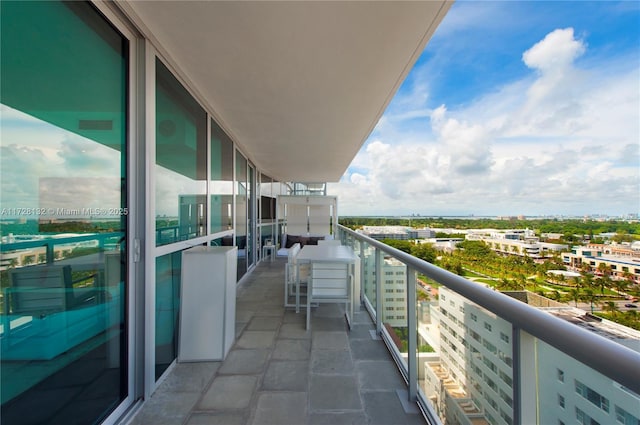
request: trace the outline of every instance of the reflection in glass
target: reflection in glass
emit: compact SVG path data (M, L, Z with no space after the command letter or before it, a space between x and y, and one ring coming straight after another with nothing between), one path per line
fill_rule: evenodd
M255 198L255 175L256 175L254 167L250 165L248 168L247 193L247 213L248 217L247 234L246 254L247 262L247 268L254 264L254 243L256 227L255 208L256 199Z
M215 122L211 119L211 153L210 157L211 179L210 183L211 205L211 232L214 233L232 229L233 223L233 145L231 140Z
M182 258L182 252L179 251L156 258L156 288L155 331L155 379L159 378L169 366L177 356L178 338L178 326L180 303L180 294Z
M206 196L207 164L206 113L163 64L160 60L156 60L156 239L157 246L194 238L205 235L207 230L207 207Z
M99 423L127 396L126 305L126 264L125 241L128 210L126 203L126 181L127 41L98 15L89 3L48 1L44 2L1 2L1 131L0 201L3 211L0 245L0 274L2 287L0 337L2 424Z
M238 248L238 267L237 265L238 281L244 275L247 269L247 216L248 197L247 184L248 175L247 170L247 159L238 151L236 151L236 244Z

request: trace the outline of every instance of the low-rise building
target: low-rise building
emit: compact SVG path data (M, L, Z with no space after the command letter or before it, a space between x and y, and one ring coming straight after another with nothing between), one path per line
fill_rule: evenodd
M605 265L611 272L612 279L632 279L636 284L640 284L640 250L635 250L630 246L618 244L589 244L584 246L573 246L571 252L562 253L562 258L564 263L569 269L576 270L584 270L586 263L594 273L599 274L601 265Z
M496 230L497 229L480 229L470 231L467 235L467 240L482 240L494 251L505 254L524 256L530 257L535 259L547 257L551 252L561 252L568 249L568 245L543 242L542 243L532 230L526 229Z

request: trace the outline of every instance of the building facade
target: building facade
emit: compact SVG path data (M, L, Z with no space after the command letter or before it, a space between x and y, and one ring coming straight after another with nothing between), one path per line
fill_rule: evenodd
M590 244L583 246L572 247L571 252L562 253L563 262L572 270L583 270L588 266L589 270L596 274L600 274L603 266L609 270L612 278L620 280L629 280L630 283L640 284L640 251L634 249L629 246L601 244Z

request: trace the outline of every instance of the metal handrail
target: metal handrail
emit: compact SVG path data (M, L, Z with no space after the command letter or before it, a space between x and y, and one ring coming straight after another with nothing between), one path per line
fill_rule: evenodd
M338 224L340 230L388 254L409 266L414 268L420 273L465 297L470 301L494 313L503 319L606 376L635 393L640 394L640 353L620 344L503 294L472 282L464 278L390 246Z

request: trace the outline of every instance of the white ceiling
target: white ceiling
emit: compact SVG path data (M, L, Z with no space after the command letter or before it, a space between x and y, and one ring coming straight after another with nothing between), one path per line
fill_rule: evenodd
M376 124L390 101L451 5L448 0L426 1L281 1L131 1L119 3L124 11L177 69L182 78L188 80L200 99L216 117L221 125L261 171L280 181L338 181Z

